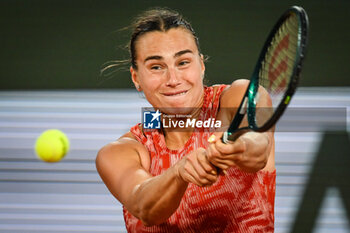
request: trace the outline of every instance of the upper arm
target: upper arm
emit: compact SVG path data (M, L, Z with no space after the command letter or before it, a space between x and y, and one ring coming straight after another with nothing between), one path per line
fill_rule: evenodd
M249 80L240 79L233 82L222 94L220 98L220 106L218 114L218 119L222 120L222 125L228 127L236 113L240 104L249 84ZM267 117L271 109L272 104L271 99L268 93L264 88L260 86L258 91L259 95L256 107L258 108L258 120ZM269 141L269 145L267 149L268 154L268 159L267 164L264 170L274 170L275 165L274 162L275 147L274 134L274 127L268 131L262 133L268 137ZM247 118L245 115L241 126L248 125Z
M218 119L221 119L223 121L223 125L229 125L232 120L238 109L249 84L249 80L244 79L240 79L233 82L222 94L220 98L220 106L218 114ZM258 94L256 109L257 107L257 120L263 120L263 117L268 117L268 114L271 113L271 108L272 104L271 99L267 91L266 91L261 85L258 90ZM243 121L243 124L247 125L247 118L245 117Z
M145 147L134 139L127 137L122 137L116 141L105 146L98 152L96 159L96 168L102 179L111 193L132 213L136 211L135 202L133 199L133 194L136 188L143 182L152 177L152 175L143 167L141 156L145 157L145 154L149 155Z
M220 106L217 118L222 121L222 125L228 127L230 124L240 104L249 83L249 80L241 79L234 81L228 88L224 90L220 97Z

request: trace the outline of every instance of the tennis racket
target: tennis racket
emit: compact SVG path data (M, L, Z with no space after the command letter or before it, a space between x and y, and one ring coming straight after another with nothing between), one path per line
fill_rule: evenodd
M273 127L284 112L297 88L306 49L308 32L308 19L307 14L304 9L298 6L293 6L282 15L274 26L265 43L259 57L247 89L235 116L228 129L223 135L222 140L225 143L236 140L239 135L248 130L261 132L266 131ZM257 107L257 103L261 92L261 88L265 89L271 99L272 107ZM247 116L248 126L239 128L245 115Z

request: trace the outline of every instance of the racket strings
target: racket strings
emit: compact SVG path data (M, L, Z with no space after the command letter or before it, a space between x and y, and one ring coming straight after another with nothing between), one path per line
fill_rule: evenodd
M292 12L287 19L282 24L275 34L268 48L264 59L263 59L259 73L259 85L263 87L267 91L270 96L272 104L272 108L261 107L256 109L256 122L257 126L262 126L269 120L277 109L284 97L284 95L288 89L289 84L292 78L292 74L296 63L296 59L299 40L299 23L297 15Z
M299 23L296 14L291 14L280 27L275 35L272 40L262 64L261 69L259 73L259 84L265 88L270 95L272 102L273 107L277 109L277 107L284 96L284 94L288 87L292 74L295 64L299 38Z

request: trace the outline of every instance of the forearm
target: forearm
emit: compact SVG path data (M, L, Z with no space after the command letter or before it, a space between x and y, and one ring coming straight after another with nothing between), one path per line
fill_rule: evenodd
M243 154L243 159L237 161L238 166L242 166L243 170L254 172L259 171L265 167L270 156L273 142L273 133L271 132L258 133L254 132L249 132L242 136L241 140L242 139L244 143L246 148Z
M148 151L135 140L123 138L114 143L111 143L103 147L99 152L96 159L96 167L102 179L110 191L123 205L131 214L140 219L146 225L152 225L161 223L167 220L177 209L186 190L188 183L179 172L179 168L184 166L186 160L182 159L173 166L168 169L162 174L157 176L153 176L148 172L149 168L149 161L139 159L141 158L149 158Z
M134 203L133 209L136 211L133 214L137 217L146 225L152 225L159 224L165 221L175 212L179 205L188 185L189 184L182 179L178 176L177 166L179 165L176 164L161 175L151 178L143 182L135 187L131 197L130 203Z
M248 172L257 172L265 167L270 157L274 154L273 147L274 141L273 136L273 132L266 132L262 133L256 132L248 132L241 135L236 141L226 144L222 143L220 137L215 137L211 143L209 147L208 157L210 162L219 168L225 171L226 170L233 166L237 166L242 170Z

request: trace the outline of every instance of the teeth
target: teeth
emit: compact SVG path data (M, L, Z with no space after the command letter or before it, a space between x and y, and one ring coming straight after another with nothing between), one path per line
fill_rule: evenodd
M186 91L176 94L172 95L168 95L170 96L180 96L186 94Z
M178 96L183 95L187 92L181 92L183 93L179 93L172 96Z

